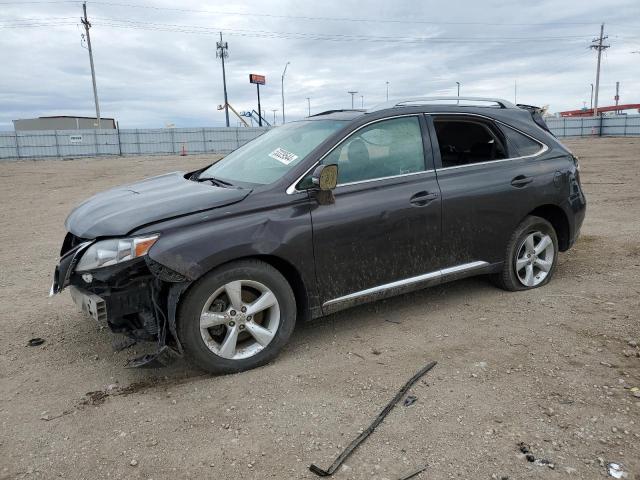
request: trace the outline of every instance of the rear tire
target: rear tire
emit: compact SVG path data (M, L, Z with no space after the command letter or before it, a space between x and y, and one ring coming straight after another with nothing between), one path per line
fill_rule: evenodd
M180 303L177 322L178 336L182 344L186 360L201 369L214 374L236 373L263 365L275 358L288 340L294 328L296 319L296 303L292 289L282 274L272 266L259 260L244 260L225 265L212 271L194 284Z
M543 218L535 216L527 216L514 232L508 243L502 272L498 273L494 278L498 286L509 291L518 291L541 287L550 281L555 270L559 252L557 236L553 226Z

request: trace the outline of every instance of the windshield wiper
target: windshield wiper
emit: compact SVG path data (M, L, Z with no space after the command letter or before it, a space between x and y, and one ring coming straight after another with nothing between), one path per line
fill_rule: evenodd
M213 184L217 186L224 187L234 187L234 185L230 182L213 177L199 177L195 179L196 181L201 182L209 181Z

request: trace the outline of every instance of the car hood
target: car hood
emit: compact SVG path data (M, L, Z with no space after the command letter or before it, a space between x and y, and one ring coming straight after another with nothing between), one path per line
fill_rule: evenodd
M65 225L68 231L81 238L91 239L103 236L116 236L125 235L138 227L160 221L188 214L224 206L243 200L251 191L247 189L225 188L214 186L209 182L199 183L184 178L185 172L174 172L111 189L93 196L74 209L66 220Z

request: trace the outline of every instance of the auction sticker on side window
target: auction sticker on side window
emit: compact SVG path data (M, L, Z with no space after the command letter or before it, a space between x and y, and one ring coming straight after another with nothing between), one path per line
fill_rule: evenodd
M284 164L288 165L299 157L298 156L279 147L272 152L268 155L272 158L279 161Z

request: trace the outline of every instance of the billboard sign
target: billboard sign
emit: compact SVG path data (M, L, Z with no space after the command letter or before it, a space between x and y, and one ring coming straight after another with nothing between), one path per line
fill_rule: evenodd
M250 83L254 84L265 85L266 81L265 76L263 75L253 74L248 75L250 79Z

